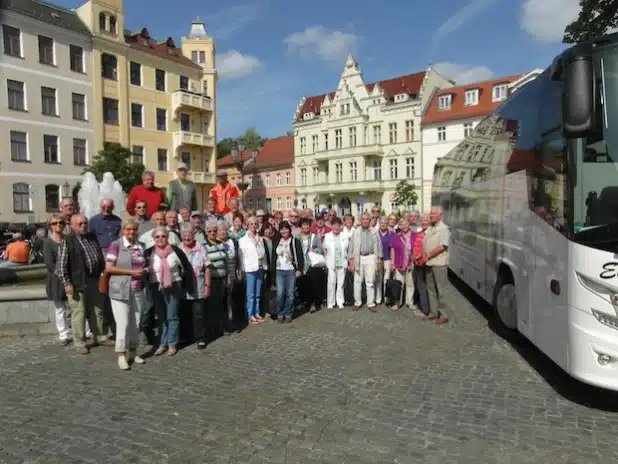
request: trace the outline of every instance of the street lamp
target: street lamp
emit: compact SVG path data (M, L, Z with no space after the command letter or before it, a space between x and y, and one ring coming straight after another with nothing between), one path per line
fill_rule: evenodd
M238 143L234 145L231 151L232 157L233 162L239 172L241 176L241 182L236 184L238 188L241 192L241 196L242 208L245 209L245 192L248 188L249 184L244 182L244 178L245 174L244 169L245 168L244 163L242 159L242 154L245 149L244 145L242 143ZM252 154L253 161L257 158L257 151L253 149Z

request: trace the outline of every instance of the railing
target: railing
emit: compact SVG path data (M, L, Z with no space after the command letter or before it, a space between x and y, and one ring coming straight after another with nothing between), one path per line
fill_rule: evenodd
M172 96L172 103L174 112L177 112L178 109L184 106L212 112L214 107L213 103L211 98L199 93L190 92L186 90L176 90Z

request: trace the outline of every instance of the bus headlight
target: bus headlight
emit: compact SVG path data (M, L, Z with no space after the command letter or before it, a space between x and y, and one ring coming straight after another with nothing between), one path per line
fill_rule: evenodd
M612 358L608 355L604 354L599 354L597 359L598 363L602 366L605 366L612 362Z
M618 319L616 316L610 315L604 312L592 309L592 314L594 315L598 322L615 330L618 330Z

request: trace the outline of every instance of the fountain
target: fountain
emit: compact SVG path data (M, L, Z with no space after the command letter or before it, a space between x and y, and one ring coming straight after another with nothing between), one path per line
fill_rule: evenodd
M110 199L114 201L115 205L114 214L122 218L126 211L126 196L119 182L115 180L112 173L106 172L103 176L102 182L98 183L93 173L87 171L83 176L80 189L78 193L78 200L80 208L80 213L85 215L89 219L100 212L100 202L105 199Z

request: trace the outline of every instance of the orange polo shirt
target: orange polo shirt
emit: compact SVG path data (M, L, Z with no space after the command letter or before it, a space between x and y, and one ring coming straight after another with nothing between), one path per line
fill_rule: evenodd
M5 251L5 259L15 263L28 264L29 261L30 249L29 243L25 241L18 241L9 243Z
M216 186L211 189L209 195L211 198L215 198L217 202L216 207L216 212L219 214L226 214L231 211L228 205L228 200L233 197L239 197L240 193L238 189L235 185L228 183L224 186L218 183Z

